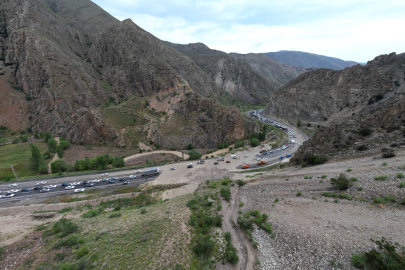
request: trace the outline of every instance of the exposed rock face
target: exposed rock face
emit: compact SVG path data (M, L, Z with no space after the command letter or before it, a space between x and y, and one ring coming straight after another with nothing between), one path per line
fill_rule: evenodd
M234 57L238 58L249 64L255 71L261 75L276 89L280 88L290 81L298 77L302 73L311 71L317 68L305 68L288 65L280 62L274 59L270 58L263 54L252 54L254 53L247 54L243 54L231 53L230 55Z
M277 116L294 121L298 119L309 121L326 121L333 115L348 112L346 111L366 106L370 99L378 95L385 95L393 90L393 85L389 78L385 77L381 72L381 68L373 60L365 66L358 65L339 71L327 69L318 69L301 75L296 79L290 82L275 92L263 113L267 115Z
M308 67L319 68L326 68L330 69L339 70L359 64L357 62L351 61L346 61L337 58L320 55L309 53L297 51L291 51L281 50L283 51L264 53L264 54L269 57L277 60L283 63L294 66L308 68Z
M174 48L183 54L187 56L192 60L213 79L218 87L223 89L237 99L250 103L258 103L265 104L272 91L274 91L280 85L273 83L271 83L258 73L247 63L226 53L216 50L212 50L202 43L197 43L185 45L168 43Z
M0 51L3 55L0 60L15 67L15 75L17 82L23 93L33 100L27 102L30 107L30 126L34 131L43 132L49 131L54 135L64 136L73 143L93 144L112 140L119 147L124 143L120 131L105 122L99 111L100 107L111 100L119 103L133 96L149 96L163 90L176 88L179 80L185 80L192 89L204 97L218 98L221 94L213 79L187 57L145 31L129 20L120 22L101 9L89 0L5 0L0 3L1 24L0 35ZM230 133L221 129L232 127L218 125L218 140L223 140ZM238 130L242 134L249 131L249 125L245 125L246 130Z
M402 129L405 125L405 54L398 55L392 53L388 55L382 55L369 62L365 67L357 66L341 71L319 70L302 75L296 80L292 82L279 91L289 91L293 88L297 89L297 95L290 95L290 103L286 104L293 112L298 105L297 111L303 110L302 106L308 111L309 106L304 104L300 107L300 103L295 99L305 99L305 92L310 98L304 100L316 108L318 102L322 104L326 102L332 109L324 107L320 111L329 113L324 116L331 116L332 121L328 121L328 125L319 129L312 138L303 145L295 155L294 161L301 164L309 154L325 155L332 157L343 157L361 155L372 153L381 153L381 147L398 147L405 146L404 134ZM310 82L319 78L319 73L324 75L328 74L335 82L337 77L338 84L330 86L326 82L324 87L307 85L307 88L295 88L304 81ZM348 106L341 112L328 101L328 97L333 95L335 97L342 97L337 102L343 105L348 102ZM280 109L280 116L289 119L294 119L297 115ZM374 132L370 135L362 135L358 133L362 127L368 127ZM370 99L374 94L385 93L382 100ZM317 102L310 100L317 97L311 93L313 89L318 89L318 96ZM359 145L364 145L369 149L363 152L357 149ZM282 94L279 99L287 100ZM265 110L271 111L272 105ZM353 95L354 90L357 90L357 95ZM343 89L338 85L345 85ZM318 119L309 117L304 119ZM336 90L343 90L341 93Z

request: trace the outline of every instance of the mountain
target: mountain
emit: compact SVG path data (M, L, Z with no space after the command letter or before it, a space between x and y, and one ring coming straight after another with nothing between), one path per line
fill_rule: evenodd
M265 104L265 102L270 95L278 86L276 83L271 83L258 73L247 63L237 58L231 56L224 52L213 50L201 43L195 43L186 45L167 43L171 46L192 60L213 79L218 87L223 89L235 98L253 104Z
M282 118L294 123L299 120L318 125L314 136L299 149L295 156L295 163L302 163L311 154L326 155L333 157L344 157L378 152L384 147L392 150L405 144L401 129L405 124L405 82L405 53L401 54L391 53L392 54L378 56L373 61L369 61L365 66L358 65L339 71L327 69L319 69L300 75L297 79L293 80L275 92L263 113L268 116ZM363 150L358 147L364 144Z
M265 53L263 54L269 57L277 60L283 63L294 66L308 68L325 68L339 70L359 64L357 62L351 61L346 61L336 58L320 55L309 53L297 51L289 51L281 50L283 51Z
M263 54L252 54L254 53L247 54L243 54L231 53L230 55L234 57L238 58L247 63L258 73L268 81L272 85L277 89L281 87L293 79L297 78L302 73L314 70L316 68L306 68L291 66L268 57Z
M74 143L93 144L107 144L111 142L115 145L137 147L138 142L156 142L152 140L158 132L159 127L164 126L174 117L179 120L177 130L171 130L174 139L167 143L160 137L160 143L175 148L183 148L185 142L194 143L200 147L214 147L220 142L239 139L256 130L258 126L253 122L247 120L234 108L229 109L232 115L222 112L226 109L210 98L218 99L223 93L216 85L214 80L190 59L144 30L130 20L120 22L89 0L34 0L30 1L18 0L0 2L1 23L0 38L1 66L11 84L7 89L10 95L24 94L26 99L18 101L21 111L19 117L30 121L25 127L38 132L50 132L54 135L62 136ZM151 105L158 95L166 93L176 96L165 108L152 108ZM0 119L0 124L10 127L11 114ZM180 138L179 130L188 129L187 135ZM187 104L193 102L198 105L193 107ZM207 108L218 111L206 112ZM217 128L219 132L214 132L213 127ZM204 140L195 138L203 136ZM228 125L218 125L222 122Z

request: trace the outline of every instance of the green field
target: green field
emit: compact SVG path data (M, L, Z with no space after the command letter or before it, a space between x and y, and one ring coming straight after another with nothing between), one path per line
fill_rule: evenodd
M31 153L30 142L27 142L19 144L13 144L2 146L0 146L0 181L8 181L14 179L13 173L9 165L12 164L18 176L21 177L31 176L37 174L37 170L32 168L31 159ZM47 145L43 140L33 142L39 149L43 153L47 149Z

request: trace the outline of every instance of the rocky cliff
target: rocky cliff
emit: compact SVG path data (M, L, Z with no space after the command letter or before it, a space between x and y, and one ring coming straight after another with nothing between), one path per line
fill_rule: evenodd
M15 90L26 94L26 105L30 107L29 114L30 126L34 131L43 132L47 131L62 136L74 143L91 144L95 142L112 142L118 146L123 146L126 142L121 131L107 122L100 112L108 104L119 104L133 97L151 96L163 90L177 88L179 81L183 81L202 98L218 98L221 94L213 79L187 57L145 31L129 20L119 22L89 0L5 0L0 3L1 24L0 35L1 60L5 65L14 67ZM229 128L225 126L219 126L218 134L227 134L227 131L222 132L221 128ZM250 124L245 124L246 131L250 130ZM236 117L241 117L238 112L234 112Z
M304 74L281 89L280 100L275 99L266 109L268 115L277 112L279 116L293 121L299 118L309 120L318 120L324 117L330 117L329 121L322 123L326 126L320 126L313 137L303 145L295 155L294 163L303 163L308 156L314 154L338 158L380 153L382 148L394 149L405 146L405 62L405 54L390 53L392 54L378 56L364 67L359 65L342 71L320 70ZM272 110L282 104L289 109ZM322 113L315 116L314 110Z

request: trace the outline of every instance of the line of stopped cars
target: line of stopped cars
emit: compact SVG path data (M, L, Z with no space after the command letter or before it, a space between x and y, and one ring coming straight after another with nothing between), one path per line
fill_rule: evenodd
M129 175L128 178L122 178L114 177L108 178L108 173L102 173L102 179L96 179L88 181L77 182L67 183L62 183L60 186L67 190L74 190L74 194L86 191L84 187L93 187L103 182L107 184L111 184L117 181L122 182L123 185L130 184L129 179L135 179L137 175ZM53 189L57 188L59 185L46 185L47 183L45 180L40 182L36 183L35 187L31 188L15 189L20 184L16 183L10 184L9 187L15 188L8 191L4 192L4 196L0 190L0 199L6 198L10 198L14 197L17 193L21 192L22 193L34 191L39 191L40 193L44 193L49 192ZM160 172L159 168L154 168L153 171ZM149 170L145 170L145 173L141 176L150 175L146 173ZM138 170L134 173L139 173L143 171Z

